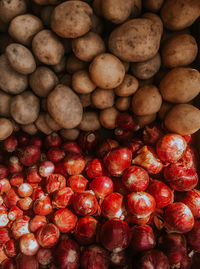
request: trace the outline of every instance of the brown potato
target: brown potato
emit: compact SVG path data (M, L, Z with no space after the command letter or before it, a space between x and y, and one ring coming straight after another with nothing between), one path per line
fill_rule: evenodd
M198 48L197 43L195 39L192 35L188 34L181 34L172 37L167 40L164 44L161 50L162 62L163 65L168 68L172 68L190 65L195 59L197 55L198 51Z
M6 0L1 0L0 3L0 17L3 22L8 23L15 17L18 15L26 13L27 8L26 1L24 0L14 0L10 1Z
M101 16L102 15L101 6L101 1L103 0L94 0L92 6L93 4L93 8L95 12L98 16Z
M153 114L159 111L162 103L162 98L159 92L158 88L152 85L146 85L141 88L133 95L132 102L132 108L134 113L139 116L143 116Z
M66 86L72 87L71 86L72 76L70 74L66 74L60 79L60 83Z
M32 43L32 48L35 55L42 63L50 65L55 65L59 63L64 55L64 47L63 45L53 32L49 30L42 30L34 36Z
M132 70L133 75L140 79L144 79L144 80L152 78L159 70L161 65L161 58L159 53L157 53L154 57L146 61L137 63L132 63L131 68L131 72Z
M175 68L168 72L161 81L159 87L161 93L164 100L174 103L186 103L190 101L198 95L200 91L200 74L196 69L188 68L184 68L178 67L180 68Z
M143 4L145 8L146 9L153 12L158 12L162 6L164 2L164 0L145 0L143 3Z
M52 130L51 130L49 126L46 124L45 117L45 113L40 113L40 115L39 116L35 122L35 124L38 129L39 130L45 134L48 135L52 133L54 131Z
M141 116L135 116L137 122L140 128L143 128L144 126L149 124L155 121L156 119L157 113L153 113L153 114Z
M104 0L102 1L101 2L101 12L104 17L105 18L113 23L118 24L120 24L127 20L131 13L132 4L132 0L125 0L127 1L121 0Z
M45 115L45 119L46 123L49 127L51 130L56 131L60 130L62 127L51 117L49 113L46 113Z
M88 94L79 94L79 96L81 103L83 107L87 107L91 105L92 104L91 99L91 94L90 93Z
M111 88L110 90L98 88L92 93L91 97L92 101L92 102L95 107L99 109L103 109L111 107L114 105L114 99L115 97L114 92Z
M128 74L126 74L123 81L119 86L114 89L116 95L123 97L129 96L136 92L138 88L139 84L137 79L133 76Z
M72 76L72 88L78 93L83 94L87 94L95 90L96 86L91 79L88 71L86 70L82 70L75 72Z
M13 125L11 121L6 118L0 118L0 140L4 140L12 134L13 130Z
M22 125L21 124L21 128L22 130L30 135L35 135L38 131L38 129L34 123L30 123L32 124Z
M81 121L83 113L83 108L80 101L79 97L68 87L64 85L60 84L56 86L56 87L49 95L47 100L48 104L48 112L57 123L64 128L69 129L76 127Z
M10 115L10 104L12 96L2 91L0 91L0 116L7 117L11 116Z
M121 59L128 62L140 62L145 61L153 57L158 51L160 43L161 36L162 34L162 30L159 23L155 20L150 18L140 18L136 19L130 20L120 26L114 29L109 38L109 48L112 53ZM159 17L155 15L158 19L159 21Z
M79 59L73 54L71 54L67 59L66 67L66 71L71 74L72 74L83 69L86 69L88 67L88 63L84 62Z
M166 114L165 122L164 122L167 129L171 132L177 133L181 135L187 135L192 134L199 130L200 128L200 110L193 106L189 104L180 104L175 106Z
M38 98L30 91L26 91L17 96L16 94L16 96L12 98L10 105L10 112L13 119L18 123L23 125L32 123L38 118L40 109L40 102Z
M80 130L87 131L92 131L97 130L101 127L99 119L98 113L93 111L87 111L83 113L83 117L81 121L81 122L78 127L79 127Z
M75 38L81 36L85 34L90 30L92 25L92 21L91 18L93 13L92 9L87 3L80 1L68 1L58 5L54 10L52 14L51 21L51 27L54 32L58 35L65 38Z
M31 51L24 46L20 44L16 43L13 43L6 47L6 55L9 62L13 69L18 72L25 75L30 74L34 71L36 67L36 63Z
M103 29L103 22L101 18L97 16L93 13L92 18L92 23L91 32L93 32L100 35L101 33L102 35Z
M122 61L123 66L124 64L124 66L126 74L129 70L130 66L130 62Z
M47 107L47 98L41 98L41 108L43 111L47 111L48 110Z
M46 6L42 8L40 16L42 21L44 24L44 25L49 27L50 26L52 11L53 13L54 7L52 6Z
M0 57L0 88L6 92L12 94L18 94L22 92L26 89L28 85L28 81L27 76L26 76L17 72L11 67L7 58L3 53Z
M25 14L15 17L10 23L8 31L11 37L20 43L27 46L30 46L34 35L36 34L43 29L42 21L37 17L31 14Z
M54 72L59 73L64 73L65 71L66 62L66 58L64 55L61 60L58 64L52 66L52 67L54 71Z
M83 61L89 62L91 61L98 55L105 52L106 49L105 46L104 42L101 37L97 34L93 32L90 32L85 35L72 40L72 49L76 57Z
M197 18L199 17L200 13L200 1L198 0L166 0L163 5L161 9L161 13L160 14L163 21L165 27L168 29L175 31L183 29L192 25Z
M129 109L131 101L131 97L118 97L116 100L115 105L117 109L117 110L121 111L125 111Z
M131 16L131 18L136 18L140 16L141 15L142 5L142 0L132 0Z
M153 77L149 79L141 80L140 79L138 80L139 84L139 88L140 88L146 85L150 85L154 84L154 77Z
M44 66L41 66L37 68L35 72L30 75L29 80L29 84L34 93L41 97L47 97L47 96L53 88L57 85L58 81L58 79L54 72L50 69L49 68Z
M164 120L165 117L170 110L173 106L173 104L163 101L160 109L158 113L159 118L162 120Z
M114 107L109 107L111 108L107 108L101 111L99 117L100 122L103 127L109 129L114 129L116 126L116 119L119 113L119 111Z
M90 75L93 82L99 87L105 89L109 89L114 88L118 86L122 83L123 80L125 75L125 70L124 66L118 58L111 54L105 53L101 54L94 58L94 59L90 65L89 70Z
M75 128L71 129L64 129L60 130L60 134L64 140L74 141L78 138L80 131L79 129Z
M12 43L13 43L13 40L8 33L0 33L0 54L4 54L7 46Z

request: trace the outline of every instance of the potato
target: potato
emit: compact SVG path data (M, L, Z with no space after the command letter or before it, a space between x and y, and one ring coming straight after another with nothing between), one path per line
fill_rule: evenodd
M128 74L126 74L123 81L119 86L114 89L116 95L123 97L129 96L136 92L138 88L139 82L138 84L138 80L133 76Z
M197 43L195 39L192 35L188 34L181 34L173 37L167 40L164 44L161 50L161 54L162 60L163 65L168 68L172 68L190 65L195 59L197 55L198 51L198 48Z
M159 111L162 103L162 98L159 92L158 88L152 85L146 85L141 88L133 95L132 102L132 108L134 113L139 116L143 116L153 114Z
M92 81L99 87L105 89L109 89L114 88L120 85L122 82L124 78L125 74L125 70L124 66L118 58L111 54L107 53L103 53L94 58L92 62L89 67L89 71Z
M164 25L167 29L175 31L183 29L192 25L196 19L200 16L200 1L198 0L165 0L165 1L161 9L160 15L164 24Z
M111 107L114 105L114 99L115 97L114 92L111 88L110 90L98 88L92 93L91 97L92 101L92 102L95 107L99 109L103 109Z
M32 124L22 125L21 124L21 128L22 130L30 135L35 135L38 131L38 129L34 123L30 123Z
M125 111L129 109L131 101L131 98L129 97L119 97L118 99L117 97L115 104L116 108L120 111Z
M55 65L59 63L64 55L64 46L56 36L54 33L49 30L42 30L34 36L32 43L32 48L35 55L42 63L50 65Z
M76 57L83 61L89 62L91 61L98 55L105 52L106 49L105 46L104 42L101 37L97 34L93 32L90 32L85 35L72 40L72 49Z
M13 40L8 33L0 33L0 54L4 54L7 46L15 41L13 41Z
M49 27L50 26L52 11L53 13L54 7L52 6L44 6L46 7L42 8L40 16L41 16L42 21L44 24L44 25Z
M56 131L60 130L62 127L51 117L49 113L46 113L45 115L45 119L46 123L49 127L51 130Z
M145 61L153 57L158 51L160 43L161 36L162 34L162 30L159 23L149 18L140 18L136 19L130 20L120 26L114 29L110 35L108 43L110 51L115 55L121 59L128 62L140 62Z
M53 69L55 73L65 73L66 62L66 58L64 55L61 60L58 64L52 66Z
M101 12L104 17L105 18L113 23L118 24L120 24L127 20L131 13L132 4L132 0L125 0L127 1L121 0L104 0L102 1L101 2Z
M47 105L47 98L41 98L41 109L46 112L48 110Z
M60 79L60 83L66 86L72 87L71 86L72 76L68 74L66 74Z
M145 0L143 3L143 4L145 8L146 9L153 12L158 12L162 6L164 2L164 0Z
M80 101L79 97L68 87L64 85L60 84L56 86L56 87L49 95L47 100L48 106L48 112L57 123L64 128L69 129L76 127L81 121L83 113L83 108Z
M180 104L175 106L167 113L167 114L164 122L167 129L171 132L177 133L181 135L187 135L195 133L196 131L200 129L200 110L193 106L189 104Z
M158 71L160 69L161 63L161 58L159 53L157 53L154 57L146 61L137 63L132 63L131 67L131 71L133 74L135 76L140 79L144 79L144 80L152 78Z
M128 62L122 61L123 66L124 64L125 72L127 73L128 72L130 67L130 63Z
M27 8L26 1L24 0L1 0L0 3L0 17L3 22L8 23L15 17L18 15L26 13Z
M107 108L101 111L99 117L100 122L103 127L109 129L114 129L116 126L116 119L119 113L119 111L114 107L109 107L111 108Z
M64 129L60 130L60 134L64 140L67 140L74 141L78 138L80 131L79 129L75 128L71 129Z
M53 88L57 85L58 81L58 79L54 72L50 69L49 68L44 66L41 66L37 68L34 73L31 74L29 78L29 84L34 93L41 97L47 97L47 96Z
M140 79L138 80L139 84L139 88L140 88L146 85L150 85L154 84L154 77L153 77L149 79L141 80Z
M34 71L36 67L36 63L31 51L24 46L20 44L16 43L13 43L6 47L6 55L9 62L13 69L18 72L25 75L30 74Z
M92 18L92 26L90 30L92 30L90 31L100 35L101 33L102 35L103 29L103 21L100 19L102 18L100 18L93 13Z
M40 109L40 102L38 98L30 91L26 91L17 96L16 94L16 96L12 98L10 105L10 112L13 119L18 123L23 125L32 123L38 118Z
M2 91L0 91L0 116L7 117L11 116L10 115L10 107L11 97L12 99L11 95L8 94Z
M102 0L94 0L92 5L93 5L94 12L99 16L103 15L102 14L101 5Z
M141 15L142 5L142 0L132 0L131 16L131 18L135 18L140 16Z
M89 66L88 65L86 62L82 61L79 59L73 54L72 54L68 57L66 65L66 71L71 74L75 73L75 72L80 70L85 69Z
M45 117L45 113L40 113L40 115L39 116L35 122L35 124L38 129L39 130L45 134L48 135L52 133L54 131L52 130L51 130L49 126L46 124Z
M80 130L87 131L92 131L97 130L101 127L99 119L98 113L93 111L87 111L83 113L83 117L81 121L81 122L78 127L79 127Z
M86 94L87 94L95 90L96 86L91 79L88 71L86 70L82 70L75 72L72 76L72 87L77 93Z
M91 98L91 94L90 93L88 94L79 94L79 96L81 103L83 107L87 107L91 105L92 103Z
M155 121L156 119L157 114L155 113L153 113L153 114L141 116L135 116L137 122L140 128L142 128L146 125L147 125Z
M161 81L159 87L161 93L164 100L165 100L172 103L186 103L190 101L198 95L200 91L200 74L196 69L179 67L173 69L167 73Z
M173 104L163 101L160 109L158 113L159 118L162 120L164 120L164 119L166 115L170 110L173 106Z
M12 134L13 130L13 125L11 121L6 118L0 118L0 140L4 140Z
M58 35L65 38L75 38L81 36L85 34L90 30L92 25L92 21L91 18L93 13L92 9L87 3L80 1L68 1L57 5L52 14L51 21L51 27L54 32Z
M20 43L27 46L30 46L34 35L41 31L43 27L42 22L39 18L31 14L23 14L25 15L21 15L14 18L10 23L8 31L11 37Z
M7 58L3 53L0 57L0 88L4 91L11 94L18 94L22 92L26 89L28 85L28 81L27 76L20 74L17 72L11 67Z

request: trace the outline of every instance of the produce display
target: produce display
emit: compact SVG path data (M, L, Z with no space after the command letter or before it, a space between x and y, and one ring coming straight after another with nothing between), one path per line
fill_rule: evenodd
M200 193L199 184L200 140L200 49L200 0L12 0L0 0L0 269L200 269Z

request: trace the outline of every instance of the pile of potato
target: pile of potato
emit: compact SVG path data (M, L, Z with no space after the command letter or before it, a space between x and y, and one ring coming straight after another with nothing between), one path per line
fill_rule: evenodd
M35 134L38 130L48 135L54 131L59 131L64 138L72 140L76 139L80 130L89 131L98 129L102 126L109 129L114 129L116 118L119 112L128 110L133 113L140 127L150 123L158 117L162 120L169 131L179 133L183 135L191 134L200 129L200 110L193 105L193 101L200 92L200 73L193 65L198 53L198 45L191 33L191 27L200 15L200 0L87 0L83 1L41 0L0 0L0 140L4 139L11 134L16 122L26 133Z

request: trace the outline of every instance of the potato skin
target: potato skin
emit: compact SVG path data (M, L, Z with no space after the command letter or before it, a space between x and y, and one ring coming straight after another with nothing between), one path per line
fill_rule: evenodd
M4 140L12 134L13 130L13 125L11 121L6 118L0 118L0 140Z
M0 116L7 117L11 116L10 115L10 104L12 96L2 91L0 91Z
M134 95L132 99L132 108L134 113L139 116L143 116L153 114L159 111L160 108L162 103L162 98L159 92L158 88L152 85L146 85L142 87L134 94Z
M160 45L160 41L162 32L161 33L160 25L151 19L145 18L140 18L136 19L133 19L126 22L120 26L115 29L111 34L109 38L109 48L112 53L121 59L128 62L140 62L145 61L153 57L158 51Z
M89 67L89 71L92 81L99 87L105 89L109 89L114 88L121 84L124 78L125 74L125 70L124 66L120 60L118 58L111 54L107 53L103 53L94 58L92 62Z
M58 5L54 10L52 14L51 21L51 27L54 32L58 35L65 38L75 38L83 35L87 33L90 29L92 25L92 21L91 18L93 13L92 9L87 3L80 1L68 1Z
M89 73L87 70L82 70L75 72L72 77L72 88L78 93L83 94L87 94L93 91L96 87L96 86L92 81L90 78Z
M98 34L91 32L90 32L85 35L72 40L72 49L77 58L78 58L83 61L89 62L91 61L98 55L105 52L106 48L105 47L104 41L102 39Z
M162 62L163 65L168 68L172 68L190 65L195 59L197 55L198 51L198 48L197 43L195 39L192 35L188 34L181 34L170 38L165 42L161 50Z
M153 12L158 12L162 6L162 5L164 2L164 0L145 0L143 3L144 7L148 10L152 11Z
M6 47L6 55L10 64L14 70L20 73L25 75L30 74L35 71L36 65L35 60L30 50L28 49L24 46L20 44L16 43L13 43Z
M121 111L125 111L129 109L131 102L131 97L118 97L115 102L115 107L116 105L117 110Z
M181 135L187 135L195 133L196 131L200 129L200 110L193 106L189 104L180 104L175 106L174 106L167 114L164 122L167 129L171 132L177 133Z
M63 139L67 140L74 141L78 138L80 131L79 129L75 128L71 129L61 129L60 131L60 135L61 135Z
M120 24L127 20L131 13L132 4L132 0L125 0L127 1L121 0L104 0L102 1L101 2L101 12L104 17L105 18L113 23L118 24Z
M49 114L50 113L46 113L45 115L45 119L46 123L49 127L51 130L56 131L60 130L62 127L59 125L57 123Z
M35 120L35 124L38 129L39 130L45 134L48 135L52 133L54 131L46 124L45 117L45 113L40 113L40 114L36 121Z
M133 76L129 74L125 74L124 80L123 81L119 86L114 89L115 90L115 94L121 97L125 97L129 96L133 94L137 91L139 84L137 79Z
M43 63L49 65L55 65L59 63L64 55L64 47L63 45L53 32L49 30L42 30L34 36L32 43L32 46L33 52L38 59Z
M167 29L175 31L180 30L181 30L192 25L195 20L199 17L200 13L200 1L198 0L166 0L163 5L161 9L160 15L164 24L164 25Z
M28 85L28 81L27 76L24 75L17 72L11 67L7 58L6 55L2 54L0 57L0 75L1 73L0 80L0 88L4 91L11 94L18 94L22 92L26 89Z
M92 104L91 99L91 93L87 94L79 94L79 96L81 103L83 107L83 108L88 107Z
M25 91L23 93L12 98L10 106L10 111L11 115L16 122L20 124L29 124L34 122L38 117L40 109L40 102L38 98L30 91Z
M43 26L42 21L37 17L31 14L23 14L25 15L20 15L14 18L10 23L8 30L9 33L12 38L22 44L28 46L30 46L32 41L33 36L42 30Z
M35 124L33 123L25 125L21 125L21 128L22 130L30 135L35 135L38 131L38 130Z
M116 126L116 119L119 113L119 111L114 107L109 107L111 108L107 108L103 110L101 110L99 117L100 122L103 127L109 129L114 129Z
M165 101L163 101L160 109L158 113L159 118L162 120L164 120L165 117L170 110L173 106L174 105Z
M98 88L92 93L91 99L94 106L99 109L104 109L110 107L112 107L114 104L114 99L115 97L114 92L111 88L110 90Z
M47 67L43 66L41 66L37 68L34 73L31 74L29 78L29 84L31 88L34 92L37 95L41 97L47 97L47 96L50 92L56 85L58 83L58 79L56 75L52 70Z
M153 113L153 114L141 116L135 116L137 122L140 128L143 128L144 126L149 124L155 121L156 119L157 113Z
M101 126L99 121L99 117L97 112L89 111L87 111L83 113L83 117L78 127L79 127L80 130L87 131L91 131L98 130Z
M172 103L186 103L190 101L198 95L200 91L200 74L196 69L179 67L173 69L167 73L161 81L159 87L161 93L164 100L165 100Z
M48 111L49 113L52 117L60 126L64 128L69 129L76 127L81 121L83 112L83 108L80 101L79 97L68 87L64 85L60 84L58 84L54 90L49 94L47 101Z
M160 69L161 63L161 58L159 53L157 53L154 57L146 61L138 63L133 63L131 66L131 70L134 76L135 76L139 79L149 79L153 77L158 71Z
M10 1L6 0L1 0L0 3L0 16L2 21L6 23L9 23L12 19L18 15L25 13L27 9L26 1L24 0L14 0Z
M88 67L88 63L83 61L79 59L73 54L72 54L67 58L66 67L66 71L70 74L72 74L83 69L86 69Z

